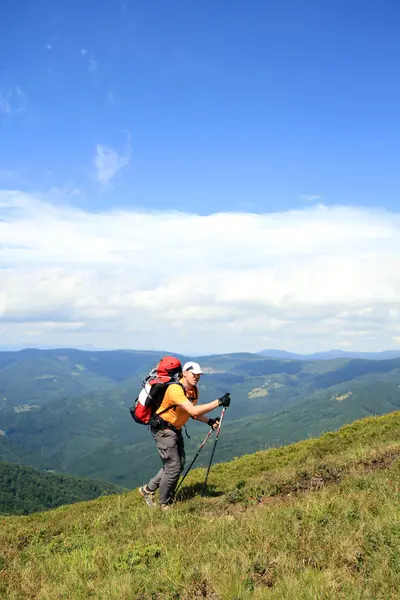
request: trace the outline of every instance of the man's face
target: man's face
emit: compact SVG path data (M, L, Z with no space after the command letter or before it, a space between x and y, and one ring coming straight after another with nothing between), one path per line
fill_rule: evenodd
M199 380L201 375L193 373L193 371L189 370L183 372L183 377L185 381L188 385L193 387L196 386Z

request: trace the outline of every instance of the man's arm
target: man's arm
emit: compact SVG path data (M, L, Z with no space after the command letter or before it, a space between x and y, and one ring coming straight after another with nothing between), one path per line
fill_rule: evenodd
M203 422L204 423L208 423L209 418L203 415L198 415L200 416L193 416L192 418L197 421Z
M198 405L194 405L188 400L183 401L185 402L179 403L179 407L184 409L191 416L195 418L204 422L208 422L208 419L202 420L204 419L198 418L221 405L220 404L218 399L211 402L204 404Z

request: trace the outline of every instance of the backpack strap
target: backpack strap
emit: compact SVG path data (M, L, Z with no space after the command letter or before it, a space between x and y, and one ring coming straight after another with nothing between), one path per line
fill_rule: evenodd
M170 406L166 408L160 412L158 413L154 413L158 416L159 416L164 413L168 411L169 410L177 408L178 405L172 405L174 406Z
M195 391L195 397L193 398L189 398L187 394L186 388L184 386L181 382L177 382L178 385L180 385L184 392L185 396L189 401L193 402L193 401L198 399L199 395L198 394L198 390L196 385L194 389Z
M172 409L176 409L178 405L172 405L162 410L161 412L155 413L155 415L159 416L168 411ZM175 384L181 386L184 392L184 393L186 397L186 391L183 385L179 382L170 382L166 385L169 386Z
M195 391L195 398L191 399L187 397L186 389L182 383L180 382L171 382L166 385L174 385L172 384L178 385L182 388L185 396L189 401L196 400L198 399L198 391L196 386ZM160 412L154 414L154 417L161 417L162 414L172 409L176 409L178 405L173 405L164 409ZM160 420L163 422L164 427L165 427L169 428L178 433L181 431L177 429L172 425L168 423L168 422L161 418ZM186 430L185 426L186 435L189 437ZM149 422L149 425L151 425L151 422Z
M172 409L176 409L178 405L173 405L166 408L160 412L155 414L160 415ZM179 382L171 382L166 385L174 385L172 384L178 385L183 389L186 399L187 397L186 390L184 386ZM196 393L196 400L197 398L198 397Z

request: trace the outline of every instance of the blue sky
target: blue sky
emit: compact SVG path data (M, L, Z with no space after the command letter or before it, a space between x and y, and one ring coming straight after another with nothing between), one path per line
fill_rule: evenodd
M219 210L277 211L300 206L305 197L321 196L326 204L378 205L396 209L399 193L400 121L399 117L400 7L397 2L359 1L222 1L77 1L21 0L4 7L0 39L0 87L4 97L9 93L9 115L4 108L0 117L0 161L4 180L14 174L24 188L77 187L88 196L73 199L91 209L115 205L186 209L206 214ZM97 190L93 175L93 157L98 143L131 158L115 177L106 193L93 195Z
M249 351L275 347L302 353L335 348L373 351L400 347L400 232L399 197L400 121L400 5L395 1L335 0L230 1L136 0L18 0L4 5L0 26L0 345L168 349L187 353Z

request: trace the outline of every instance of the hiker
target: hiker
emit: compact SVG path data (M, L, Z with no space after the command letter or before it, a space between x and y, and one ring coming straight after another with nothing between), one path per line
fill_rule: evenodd
M206 414L220 406L228 407L230 403L230 397L228 393L214 401L201 405L197 405L199 395L197 384L203 372L199 364L195 362L187 362L182 368L182 376L178 383L170 384L160 406L150 421L151 431L156 443L159 455L162 461L163 465L157 474L145 485L139 488L139 492L149 506L154 507L153 499L155 491L159 488L160 492L159 502L162 509L168 509L185 462L184 443L181 429L186 423L190 417L198 421L204 422L214 429L218 428L219 418L208 418Z

